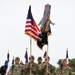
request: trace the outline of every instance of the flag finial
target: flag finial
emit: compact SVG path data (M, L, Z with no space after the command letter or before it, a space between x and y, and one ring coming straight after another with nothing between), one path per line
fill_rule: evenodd
M26 52L28 49L29 48L26 48Z
M68 48L65 49L68 50Z
M8 52L9 54L9 49Z

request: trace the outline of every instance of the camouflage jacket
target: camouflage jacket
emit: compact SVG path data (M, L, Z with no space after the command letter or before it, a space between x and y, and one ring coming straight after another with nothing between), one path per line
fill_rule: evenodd
M57 75L61 75L59 74L64 75L72 75L71 67L67 66L65 68L64 66L61 70L60 66L56 71Z
M12 65L9 70L8 73L13 73L12 74L13 75L23 75L23 72L22 74L24 67L23 69L23 65L19 64L17 65ZM10 75L10 74L9 74L9 75Z
M26 63L25 66L26 75L29 75L31 71L31 74L33 75L37 75L38 71L38 67L36 63L33 63L32 65L33 69L30 69L30 64L28 63Z
M41 68L42 70L42 65L44 64L37 64L38 66L38 74L36 75L43 75L42 72Z
M49 64L48 63L48 69L47 67L47 65L45 64L43 64L41 69L42 75L47 75L46 72L46 70L47 68L49 72L49 74L48 75L57 75L55 73L55 67L53 65Z

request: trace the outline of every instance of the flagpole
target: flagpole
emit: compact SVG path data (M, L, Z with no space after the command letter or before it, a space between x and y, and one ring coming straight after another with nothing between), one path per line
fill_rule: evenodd
M47 62L48 60L48 32L47 34ZM47 65L47 71L48 69L48 63Z
M31 30L30 32L30 57L32 54L32 43L31 34ZM31 5L28 6L31 8Z
M48 55L48 45L49 47L48 42L48 31L47 33L47 62L49 60ZM46 25L47 27L47 32L48 30L48 26L50 22L50 14L47 19ZM48 69L48 63L47 65L47 71Z
M66 51L68 51L68 48L66 48Z
M30 34L30 57L32 54L32 44L31 33ZM32 74L32 70L30 68L30 74ZM30 65L32 65L31 63Z
M30 57L32 54L32 43L31 34L30 37Z
M48 43L47 45L47 57L48 55ZM47 34L47 44L48 42L48 32Z

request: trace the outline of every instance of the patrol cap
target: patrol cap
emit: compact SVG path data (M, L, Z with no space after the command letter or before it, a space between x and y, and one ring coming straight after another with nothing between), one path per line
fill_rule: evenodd
M47 59L50 60L50 58L51 57L47 56L45 58L46 61Z
M32 54L29 58L29 60L32 59L34 59L34 56Z
M6 64L9 62L6 60L5 63Z
M15 60L20 60L20 58L19 57L15 57Z
M37 61L40 60L42 60L42 57L38 57Z
M64 63L66 60L67 59L62 59L62 63Z

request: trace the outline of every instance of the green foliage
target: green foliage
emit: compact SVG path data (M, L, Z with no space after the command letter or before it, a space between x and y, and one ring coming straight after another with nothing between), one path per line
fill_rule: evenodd
M75 67L75 58L71 59L69 59L69 62L71 67Z
M57 63L59 66L61 64L62 60L63 59L59 59Z

